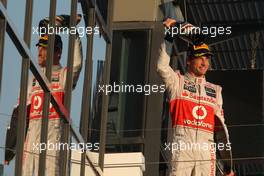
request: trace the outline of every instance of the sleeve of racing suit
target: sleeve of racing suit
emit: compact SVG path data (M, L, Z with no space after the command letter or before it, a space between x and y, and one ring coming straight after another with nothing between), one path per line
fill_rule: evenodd
M10 123L8 127L7 128L6 134L5 151L5 163L8 164L12 160L15 155L16 138L17 120L18 110L18 106L16 106L13 110Z
M221 86L217 86L217 98L216 100L217 106L215 110L215 115L218 117L224 122L224 112L222 107L223 105L222 92L222 88Z
M14 158L15 154L16 142L17 138L16 134L18 118L19 103L20 101L18 97L18 102L15 106L12 112L10 123L8 127L7 128L6 132L5 151L5 164L9 164L10 161ZM27 102L27 116L28 118L30 108L31 100L31 96L32 80L34 79L30 78L28 83ZM28 126L28 120L27 118L26 128L26 132L27 132Z
M81 71L82 65L83 56L82 51L82 46L80 38L78 34L76 34L76 36L74 48L74 54L73 71L73 89L74 89L76 85Z
M166 89L168 91L170 99L171 99L176 96L175 95L176 88L175 85L176 85L175 83L179 81L179 77L178 76L170 66L169 64L170 62L170 57L168 53L170 53L172 49L172 44L166 41L164 41L161 45L159 53L159 56L157 64L157 71L158 73L161 77L164 83L165 83Z
M224 150L219 150L219 153L222 160L223 158L223 168L224 172L229 173L231 172L232 168L232 159L231 144L229 139L229 135L227 127L225 123L224 114L222 106L223 105L222 92L222 88L219 86L217 86L217 107L215 111L216 120L215 124L216 124L215 132L215 136L217 141L217 143L224 144L225 146Z
M82 51L82 46L81 41L78 34L76 34L76 38L74 42L75 42L74 44L74 48L73 65L73 86L72 88L74 89L76 87L79 76L81 71L82 65L83 56ZM68 69L64 69L63 83L62 83L65 90L66 76L67 78L66 74L67 72L66 70Z

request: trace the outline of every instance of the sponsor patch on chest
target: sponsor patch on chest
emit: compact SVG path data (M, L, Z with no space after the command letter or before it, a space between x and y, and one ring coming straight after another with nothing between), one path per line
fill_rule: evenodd
M184 86L184 90L188 90L189 92L196 93L197 91L197 87L196 89L195 85L191 84L186 84L185 82Z
M36 79L33 79L32 84L32 86L35 86L36 84Z
M206 95L211 97L216 98L216 90L210 87L205 86L205 89Z
M52 77L52 82L59 82L59 76L55 76L57 77Z

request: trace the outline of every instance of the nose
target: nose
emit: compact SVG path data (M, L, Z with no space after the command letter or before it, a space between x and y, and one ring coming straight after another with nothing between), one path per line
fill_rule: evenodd
M208 60L208 59L209 58L205 57L200 58L202 59L202 65L205 65Z
M203 65L204 66L206 61L205 60L204 56L202 59L201 65Z
M38 49L39 52L43 51L43 47L39 46Z
M38 49L38 55L43 55L44 53L45 48L41 46L39 46Z

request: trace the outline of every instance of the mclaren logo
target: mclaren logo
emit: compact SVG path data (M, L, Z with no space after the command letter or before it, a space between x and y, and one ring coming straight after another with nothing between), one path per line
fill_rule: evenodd
M206 115L207 117L207 112L204 106L198 105L200 106L195 106L192 111L192 114L194 118L198 120L202 120L205 119Z

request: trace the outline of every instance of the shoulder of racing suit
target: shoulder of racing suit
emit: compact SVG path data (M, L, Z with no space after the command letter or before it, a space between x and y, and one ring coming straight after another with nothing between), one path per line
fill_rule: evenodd
M183 92L186 96L186 92L192 94L194 94L197 90L195 82L187 78L186 75L182 75L179 70L174 71L169 65L170 61L170 54L168 50L171 50L171 45L165 42L164 41L161 45L159 52L159 57L157 63L157 71L160 76L165 84L168 95L168 97L170 101L176 98L181 96ZM205 95L209 101L213 101L221 106L222 106L222 99L221 90L222 90L221 86L207 82L204 78L202 81L202 88L204 88Z
M66 79L68 70L66 67L62 67L59 63L59 65L53 65L52 68L51 84L50 86L52 93L53 97L54 95L58 102L59 101L63 103L64 102L64 98L66 85ZM34 77L32 84L32 88L30 93L31 101L31 106L30 110L29 119L40 118L42 118L42 109L44 101L44 93L41 87L35 78ZM72 78L73 80L72 84L73 88L74 89L77 83L78 79L82 66L82 49L81 42L79 37L77 37L75 41L74 51L73 70ZM60 118L58 113L57 113L52 105L50 105L50 111L49 118ZM45 68L43 68L42 71L45 72Z
M207 120L206 124L208 124L204 129L212 132L214 124L213 119L212 121L214 115L218 116L224 122L224 117L222 108L223 100L222 102L221 86L207 82L204 77L203 79L200 78L198 79L187 74L183 75L177 70L175 72L169 65L170 61L170 57L167 51L167 45L164 43L162 43L160 49L159 56L157 64L157 71L164 83L165 83L169 101L170 101L170 111L171 113L173 126L178 125L183 125L186 117L190 117L192 120L204 118ZM200 108L204 113L197 112Z
M82 66L83 55L82 52L82 44L79 36L77 34L74 45L73 68L73 89L76 87L80 72L81 72ZM67 73L68 68L67 67L63 67L60 65L53 65L52 68L52 83L55 83L60 84L61 88L64 90L65 88ZM37 85L39 85L35 83L37 82L35 78L32 78L33 82L31 81L28 86L30 89L31 87L32 86ZM31 89L27 92L30 94L31 93ZM45 69L43 69L43 72L45 72ZM40 86L36 86L38 87Z

